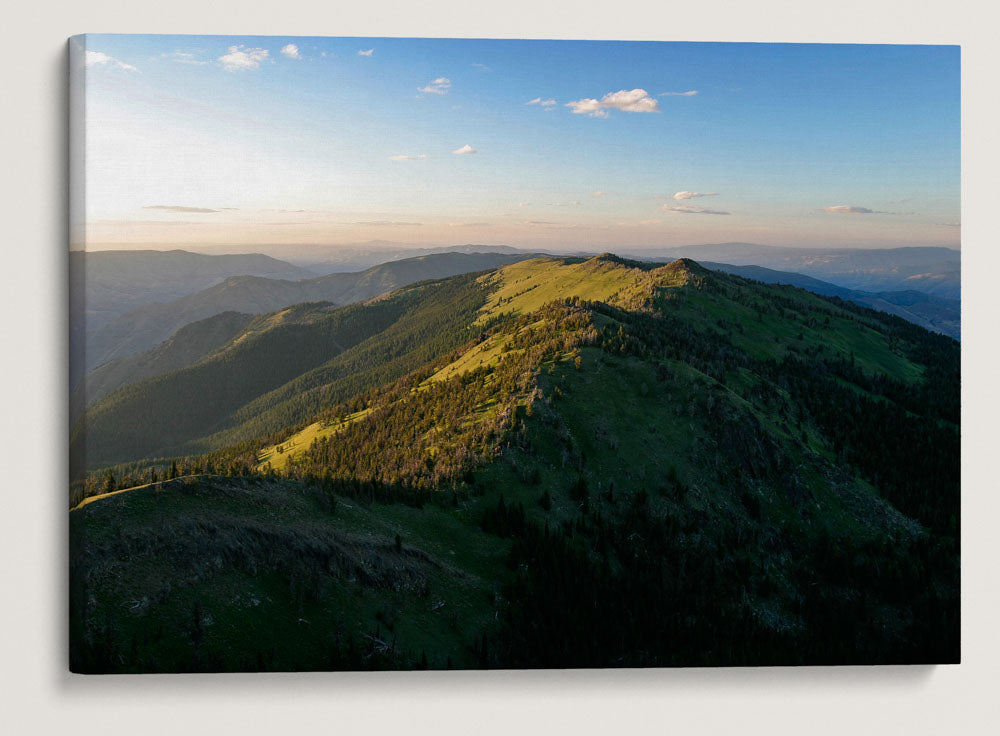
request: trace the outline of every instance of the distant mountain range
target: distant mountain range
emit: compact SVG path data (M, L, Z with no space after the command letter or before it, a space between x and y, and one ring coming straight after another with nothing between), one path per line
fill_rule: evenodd
M514 254L536 251L507 245L469 244L445 246L425 243L403 243L381 240L331 245L313 244L292 244L258 245L253 246L255 250L307 269L321 275L337 272L360 271L386 262L442 253L489 253ZM201 253L215 255L233 252L233 246L208 245L204 246L190 246L191 250ZM537 249L547 252L547 248Z
M88 371L116 358L130 356L158 345L184 325L226 311L259 314L305 301L327 301L338 304L346 304L370 298L407 284L426 279L443 277L472 271L489 269L529 257L528 253L509 254L495 253L443 253L388 262L361 272L334 273L326 276L294 280L250 274L229 275L207 287L172 300L158 300L141 305L91 332L87 337L85 363ZM222 259L227 266L239 256L196 256L196 259ZM302 273L301 269L284 264L292 273Z
M781 271L801 273L852 289L872 292L914 290L954 299L960 299L960 251L946 247L838 248L773 246L742 242L714 243L631 250L627 247L617 248L618 252L641 260L666 262L679 258L743 265L756 265ZM356 271L392 260L443 252L483 253L488 252L513 254L530 250L549 254L589 257L599 253L571 248L547 247L526 249L503 245L468 244L453 246L399 243L388 241L371 241L364 243L337 245L289 245L257 246L261 252L322 274L338 271ZM204 246L198 250L207 253L224 252L222 246Z
M300 279L316 275L306 269L260 254L205 255L179 250L160 251L150 250L122 251L71 251L69 255L70 321L70 377L72 386L94 363L84 360L84 355L92 350L92 342L84 337L131 310L155 302L168 302L216 284L231 276L252 275L278 279Z
M735 265L754 265L776 270L804 274L850 289L873 292L914 290L950 299L961 299L961 251L940 247L911 247L887 249L826 249L767 246L745 243L723 243L686 246L655 251L657 259L670 260L683 257L699 261L720 262Z
M825 296L834 296L898 316L925 328L960 340L961 326L961 304L959 300L941 297L915 290L903 291L868 292L849 289L801 274L779 271L758 266L740 266L702 261L705 267L739 275L765 283L790 284Z

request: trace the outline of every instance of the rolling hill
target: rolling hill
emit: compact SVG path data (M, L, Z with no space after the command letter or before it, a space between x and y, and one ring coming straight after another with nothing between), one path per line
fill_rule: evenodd
M277 279L300 279L315 275L306 269L260 254L206 255L179 250L160 251L154 250L71 251L69 256L70 322L70 368L71 388L75 386L84 372L95 365L88 357L93 347L89 339L95 331L130 311L153 302L170 301L209 287L231 276L252 275Z
M790 664L957 661L959 654L959 350L956 342L884 313L784 285L767 285L681 260L661 266L605 255L588 259L532 259L491 271L411 285L373 303L343 307L309 303L257 319L214 358L114 391L99 401L74 439L90 474L74 486L71 513L71 654L75 672Z
M365 300L414 282L493 268L530 257L526 254L482 253L453 253L449 252L408 258L380 264L360 272L336 273L314 278L294 280L256 276L251 273L232 276L212 286L163 303L147 303L110 322L88 337L86 360L88 368L93 369L111 360L130 356L157 346L186 324L228 311L262 315L301 302L326 301L341 305Z
M235 339L254 320L254 315L228 311L186 325L154 349L135 355L110 361L89 373L82 384L71 394L70 405L71 425L79 419L87 403L93 403L108 393L128 384L193 365Z

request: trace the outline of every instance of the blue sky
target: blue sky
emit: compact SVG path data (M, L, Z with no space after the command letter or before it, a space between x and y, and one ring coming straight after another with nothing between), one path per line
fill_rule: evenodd
M804 246L958 245L960 235L960 68L958 47L405 39L89 35L75 40L86 47L87 111L87 243L353 243L376 239L439 244L475 242L576 247L647 247L733 240Z

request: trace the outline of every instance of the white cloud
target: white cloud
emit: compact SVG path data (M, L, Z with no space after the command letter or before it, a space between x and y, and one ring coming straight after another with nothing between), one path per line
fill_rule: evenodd
M281 49L281 53L287 57L293 59L300 59L302 58L300 54L298 46L295 44L291 43L286 45Z
M255 69L259 67L261 63L269 58L269 50L261 48L249 48L242 46L230 46L226 54L218 58L219 62L226 71L235 72Z
M422 226L424 223L414 222L408 222L394 221L381 220L377 221L364 221L351 223L354 225L361 226Z
M370 49L362 50L360 50L356 53L361 56L372 56L374 51L374 48L368 48Z
M399 155L394 155L389 157L390 160L395 161L407 161L418 160L427 158L427 154L418 154L414 155L404 154Z
M451 84L450 79L443 77L439 77L434 80L424 87L418 88L418 91L427 93L438 94L446 94L450 88Z
M698 90L689 90L684 92L667 92L661 93L657 96L694 96L698 94Z
M696 192L685 191L676 192L673 196L673 199L678 200L685 200L695 198L718 196L717 192L702 193Z
M544 99L537 97L524 104L531 105L538 105L544 107L548 107L556 105L557 103L555 99Z
M159 56L154 58L164 59L178 63L193 65L205 65L210 62L198 58L195 53L178 51L160 54Z
M711 210L690 205L675 205L665 204L660 208L664 211L685 214L725 215L731 214L726 211Z
M583 99L567 103L566 106L571 107L574 114L585 114L592 117L601 118L608 118L608 112L602 108L599 100L591 98L583 98Z
M139 71L136 67L121 61L102 52L89 50L85 50L85 64L87 67L108 65L128 71Z
M592 98L585 98L567 103L567 106L571 107L574 114L585 114L592 117L607 118L609 109L615 109L627 112L660 112L659 103L647 93L645 89L637 88L632 90L621 90L607 94L600 100Z
M643 89L637 88L629 91L623 90L605 95L602 99L601 104L603 108L612 108L630 112L659 112L658 102L654 99Z
M876 214L877 212L868 208L856 206L837 205L835 206L829 206L824 208L826 213L833 214Z
M466 155L478 153L476 149L467 144L457 149L452 151L453 154L460 155Z

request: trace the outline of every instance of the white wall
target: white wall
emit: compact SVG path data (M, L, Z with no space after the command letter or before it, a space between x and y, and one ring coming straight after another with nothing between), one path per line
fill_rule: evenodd
M998 555L995 544L1000 508L990 416L997 416L997 303L990 287L997 283L997 142L997 15L987 2L928 3L845 0L807 7L802 1L700 2L578 1L544 5L537 0L430 1L425 7L405 1L370 0L343 7L330 0L173 0L152 4L106 0L42 0L5 5L2 62L2 259L3 431L5 458L0 515L0 719L6 733L39 733L69 728L71 734L282 733L301 728L377 733L448 732L500 733L574 730L587 733L677 732L712 733L982 733L998 726ZM79 32L131 32L520 37L735 41L917 42L963 44L965 145L964 237L964 533L963 664L957 667L420 674L85 678L66 674L65 592L66 282L66 140L65 38Z

